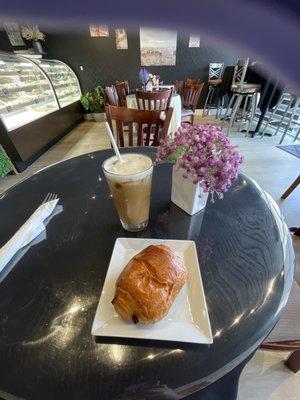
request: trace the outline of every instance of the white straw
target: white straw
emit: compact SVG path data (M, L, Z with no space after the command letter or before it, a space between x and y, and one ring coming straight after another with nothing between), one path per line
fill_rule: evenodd
M119 162L123 162L123 160L120 153L115 140L109 125L108 122L105 122L105 124L106 130L108 134L112 145Z

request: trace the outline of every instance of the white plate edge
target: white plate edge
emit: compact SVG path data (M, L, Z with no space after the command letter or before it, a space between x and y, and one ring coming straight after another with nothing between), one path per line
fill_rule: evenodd
M142 238L118 237L115 241L108 266L107 271L108 272L113 256L116 247L118 243L124 240L129 241L139 242L143 241L152 242L184 242L192 245L195 254L198 267L198 272L200 284L202 290L202 294L203 302L206 313L209 330L209 336L203 335L206 338L207 342L203 342L187 340L181 340L176 342L192 343L205 344L213 344L213 335L212 335L210 319L207 307L202 278L195 241L191 240L177 239L164 239ZM108 335L110 334L103 335L99 334L95 334L98 329L94 328L95 321L100 307L101 292L93 322L91 332L92 335L96 337L104 336L105 337L113 337L149 340L145 338L136 336L124 335ZM168 341L173 342L176 340L169 339L169 340L154 338L150 339L153 340ZM108 278L108 273L106 273L106 276L103 284L102 291L105 286L106 281Z

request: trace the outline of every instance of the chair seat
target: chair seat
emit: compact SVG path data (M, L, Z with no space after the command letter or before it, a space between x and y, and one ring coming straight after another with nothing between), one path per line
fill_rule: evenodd
M184 108L182 108L181 111L181 116L183 117L187 116L194 115L194 114L193 110Z
M233 84L231 88L232 91L235 92L242 94L249 94L257 92L261 89L261 85L259 84L250 84L244 83L243 85Z
M222 80L220 79L210 79L212 80L208 80L208 85L215 87L219 86L222 82Z
M300 317L299 319L300 311L300 288L297 282L294 280L289 298L287 303L276 326L270 334L266 339L265 342L275 342L300 340Z

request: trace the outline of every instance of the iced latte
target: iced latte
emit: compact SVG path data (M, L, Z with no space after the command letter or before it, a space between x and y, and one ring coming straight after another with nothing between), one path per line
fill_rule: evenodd
M119 162L116 156L107 159L103 164L103 170L105 175L119 216L124 229L134 232L139 231L147 227L149 215L152 174L153 169L152 160L147 156L135 153L122 154L123 162Z

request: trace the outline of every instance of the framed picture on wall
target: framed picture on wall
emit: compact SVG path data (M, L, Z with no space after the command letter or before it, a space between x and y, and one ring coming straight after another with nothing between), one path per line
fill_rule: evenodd
M10 42L12 46L23 46L25 45L22 37L20 32L20 28L18 24L14 22L5 22L4 25L4 27Z
M109 37L109 32L108 25L90 25L89 28L90 32L90 36L93 37Z
M200 36L191 34L189 38L189 47L192 48L199 48L200 46Z
M141 66L153 66L172 65L176 65L176 57L177 35L177 31L172 31L162 30L147 28L140 28L140 40L141 62Z
M126 50L128 49L128 45L127 34L125 29L122 29L118 28L120 29L115 29L116 41L116 48L119 50Z

